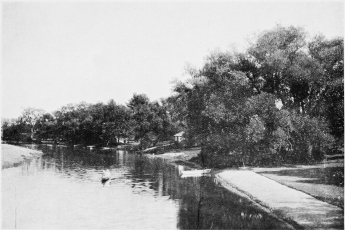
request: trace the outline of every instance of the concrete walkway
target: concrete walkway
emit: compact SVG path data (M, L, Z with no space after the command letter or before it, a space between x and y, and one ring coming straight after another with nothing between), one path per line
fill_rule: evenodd
M251 171L239 170L229 170L217 174L216 177L223 186L232 190L234 189L242 193L261 205L270 210L279 217L286 220L292 220L299 225L307 229L344 229L344 218L343 210L337 207L318 200L309 195L286 186Z
M301 191L310 195L320 200L330 204L334 205L343 209L344 199L344 186L336 186L334 179L335 172L343 171L344 167L344 162L324 162L326 163L311 165L295 165L292 167L285 167L263 168L251 168L251 171L255 172L263 176L294 189ZM332 168L339 168L336 170L332 170ZM330 183L331 180L334 183Z

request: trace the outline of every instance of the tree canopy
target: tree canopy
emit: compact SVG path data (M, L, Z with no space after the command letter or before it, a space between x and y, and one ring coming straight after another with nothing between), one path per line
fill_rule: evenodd
M3 138L8 140L39 139L49 139L76 144L92 144L113 145L124 139L131 139L139 141L142 148L153 146L162 141L171 140L175 133L185 131L184 146L202 146L201 157L205 164L229 166L236 164L269 164L283 162L306 162L321 159L324 154L337 151L343 147L344 129L344 49L343 38L328 39L319 35L310 39L307 32L302 27L284 27L279 25L270 30L264 31L253 41L245 52L239 53L218 51L209 53L202 68L187 68L189 78L185 81L175 81L172 94L167 98L157 101L152 101L144 94L134 94L126 105L118 105L114 100L104 103L89 104L84 102L77 104L68 104L50 114L38 109L27 108L17 120L2 122Z

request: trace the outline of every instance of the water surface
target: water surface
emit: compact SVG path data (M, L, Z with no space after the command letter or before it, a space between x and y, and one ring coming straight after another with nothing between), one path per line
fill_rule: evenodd
M18 167L2 170L2 228L50 228L59 229L63 228L96 229L110 228L115 229L283 229L284 225L279 221L254 207L249 203L238 196L217 185L212 177L184 178L180 177L179 167L167 164L164 160L157 158L150 158L123 151L96 152L84 149L71 150L64 147L38 146L47 154L40 158L29 161ZM101 172L108 168L113 176L108 184L101 184Z

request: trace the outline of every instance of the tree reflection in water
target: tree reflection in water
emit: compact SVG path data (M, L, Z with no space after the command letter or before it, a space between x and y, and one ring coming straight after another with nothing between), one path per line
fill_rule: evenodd
M42 166L32 168L42 170L45 168L49 168L64 177L75 178L87 182L100 182L100 176L98 177L98 172L106 168L112 169L112 174L114 178L111 179L110 187L120 183L130 186L132 193L143 195L153 196L157 199L169 199L176 203L177 211L177 220L176 227L179 229L283 229L288 227L285 224L257 208L248 201L218 185L214 181L213 177L180 178L178 167L167 164L164 160L157 158L150 158L143 156L121 152L115 152L112 154L104 154L82 150L54 149L45 149L45 152L51 153L51 157L44 157L44 161L34 163ZM149 203L146 209L150 209Z
M177 228L182 229L288 229L289 227L265 212L255 207L252 203L229 191L222 187L217 185L212 177L202 176L204 177L180 178L177 167L164 163L164 160L158 159L149 159L145 157L137 157L135 161L134 167L131 173L137 178L142 178L141 186L146 186L145 181L151 180L150 188L157 191L156 196L168 196L174 200L178 200L179 204L178 219Z

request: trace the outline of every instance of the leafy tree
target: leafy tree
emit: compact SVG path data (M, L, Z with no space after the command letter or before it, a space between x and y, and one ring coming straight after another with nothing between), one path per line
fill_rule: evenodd
M263 32L248 50L247 54L242 54L238 55L238 65L237 69L245 73L254 91L259 94L265 92L275 95L277 99L282 101L284 108L290 111L295 111L302 114L305 119L316 119L322 123L326 122L331 130L325 129L321 129L325 132L329 132L343 145L343 122L344 118L343 114L343 78L344 74L343 67L343 38L338 38L327 40L323 36L318 36L308 43L306 41L306 33L302 28L278 26L271 30Z
M90 105L90 104L85 107L78 107L79 118L80 126L79 132L80 134L80 138L79 142L84 145L91 144L98 144L104 142L101 137L102 133L102 125L104 122L106 118L105 119L106 107L107 106L102 103L97 103L93 105Z
M317 118L311 118L310 116L293 111L291 112L284 109L280 110L275 106L276 96L266 93L262 93L248 99L246 106L246 112L250 117L250 121L246 128L247 139L246 140L246 155L250 158L252 162L261 163L265 164L275 162L308 162L317 159L321 159L324 153L328 151L333 143L333 139L329 132L325 122Z
M290 27L286 28L278 25L277 27L271 30L263 32L258 38L256 42L248 49L248 54L250 58L240 57L240 69L246 72L249 78L254 86L261 85L259 90L267 92L275 95L282 100L283 105L293 109L294 108L303 111L305 110L304 100L308 95L308 82L310 77L305 69L303 65L307 65L308 61L308 57L305 51L306 47L306 33L302 28Z
M208 161L208 159L213 158L222 157L232 152L243 153L243 143L245 136L245 124L248 122L244 115L244 104L247 98L253 94L245 74L235 69L236 64L234 56L228 53L213 53L208 57L203 69L190 71L192 78L183 84L175 85L175 91L183 99L186 109L187 133L195 138L197 142L201 144L202 148L202 156L204 161Z
M20 118L20 122L24 123L23 124L28 126L30 131L30 136L32 140L34 137L35 131L36 133L35 126L36 122L43 116L44 112L43 110L29 107L29 108L24 109Z
M56 127L55 119L53 115L49 113L45 113L38 119L37 120L35 124L36 135L37 139L41 140L44 139L54 139L54 135Z
M314 103L320 105L319 101L327 101L327 93L323 97L317 89L319 85L325 84L335 85L334 81L327 80L327 75L332 70L331 76L342 83L342 60L338 54L342 53L342 43L332 42L338 47L327 51L332 58L323 58L335 60L327 72L326 67L322 67L308 51L305 31L300 28L291 27L287 28L279 26L272 30L264 32L248 50L247 54L213 53L208 57L203 67L199 70L193 68L189 72L192 77L185 82L175 82L174 95L168 99L180 110L176 114L185 121L186 125L187 136L192 136L202 147L202 156L204 161L211 161L216 158L221 159L233 156L240 156L242 162L251 162L256 164L289 161L307 161L319 158L327 151L333 141L325 122L327 112L313 111ZM339 103L342 99L340 95L341 87L338 83L337 94L331 96L339 107L332 105L332 109L337 108L339 116L334 121L343 126L340 122L341 115ZM282 102L283 107L277 108L277 102ZM325 92L333 92L331 86ZM332 111L327 105L325 111Z
M311 108L311 114L315 116L320 116L324 117L328 120L332 135L343 141L344 127L344 87L343 83L344 73L344 48L343 39L339 38L328 40L321 36L317 36L308 46L311 56L316 66L317 72L316 76L318 79L318 84L313 89L316 95L313 99L313 103L314 107Z
M151 110L150 112L149 100L147 96L143 94L139 94L139 95L134 94L127 105L131 110L131 118L133 122L132 130L133 130L135 140L140 140L144 138L151 130L150 129L150 117L152 117Z
M116 104L112 99L105 107L105 119L102 125L102 139L109 144L114 143L118 143L120 138L128 138L130 135L130 112L128 108L122 105L116 105Z
M175 95L173 95L165 99L162 99L162 106L165 108L167 116L167 120L170 122L170 126L167 127L169 128L168 132L174 134L181 131L185 131L187 127L186 121L185 116L186 118L186 110L184 105L183 98Z
M65 106L64 106L59 110L54 112L54 115L56 119L57 127L56 133L58 137L59 141L62 140L67 142L71 144L75 144L79 143L81 139L80 132L80 120L78 117L79 113L78 109L78 105L69 104ZM80 107L85 107L85 105L84 105Z
M27 136L26 137L26 132L29 131L27 126L19 120L13 120L11 121L3 121L2 124L2 140L9 141L19 142L24 140Z
M131 109L132 131L135 139L140 141L141 145L143 148L155 145L160 141L166 140L170 138L173 133L171 133L171 121L169 118L166 107L162 106L157 102L150 102L147 96L143 94L134 94L127 105Z

